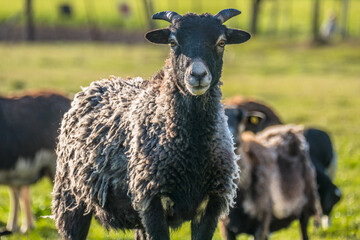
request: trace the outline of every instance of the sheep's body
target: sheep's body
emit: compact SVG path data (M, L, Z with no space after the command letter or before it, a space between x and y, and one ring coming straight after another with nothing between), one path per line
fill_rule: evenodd
M341 192L339 188L333 184L336 167L336 155L333 148L330 136L324 131L316 128L305 128L303 134L309 146L309 150L310 158L315 167L316 173L316 178L318 186L318 192L320 197L322 210L324 215L322 218L322 226L326 229L330 222L329 216L334 206L341 199ZM228 123L231 131L235 137L238 145L241 145L241 133L242 129L255 132L259 132L270 126L283 124L279 117L273 109L260 101L256 100L249 100L238 96L225 101L228 105L226 111L227 116L229 117ZM239 111L245 111L247 116L238 115ZM255 117L255 122L251 121ZM287 224L291 224L289 220Z
M139 78L126 80L115 78L92 83L90 87L75 96L71 109L64 117L57 151L59 159L57 167L56 183L54 187L54 199L53 206L57 206L55 213L58 225L63 224L62 215L83 204L87 211L93 211L105 225L121 229L130 228L143 228L137 211L145 211L154 197L160 197L166 202L167 197L171 199L166 214L170 226L176 227L184 221L193 219L202 212L197 211L203 201L212 196L220 198L222 203L221 210L225 211L232 202L235 192L234 179L238 177L233 145L227 127L224 113L220 104L221 93L217 86L209 94L213 95L211 102L196 98L189 99L180 93L161 92L163 85L174 85L171 79L163 78L154 78L150 83ZM69 206L61 200L66 194L74 201ZM168 90L176 92L175 86L167 86Z
M266 239L269 231L275 231L288 225L295 219L300 220L303 239L307 239L307 223L310 216L318 213L319 209L319 201L316 189L315 172L307 153L305 140L303 136L301 127L289 126L280 126L270 127L254 136L247 134L243 134L243 141L240 149L244 156L242 161L240 161L240 169L244 169L239 186L235 207L230 210L230 214L222 222L221 230L224 239L231 240L236 239L236 235L242 233L246 233L254 235L256 239Z
M61 128L57 150L58 160L53 196L53 210L59 231L64 239L85 239L88 231L93 213L107 227L119 229L137 229L136 234L137 239L162 240L170 239L169 227L177 228L185 221L191 221L192 240L210 240L214 234L219 216L231 207L236 191L236 182L238 172L232 139L228 129L225 115L221 103L220 80L224 47L225 43L232 44L246 42L250 37L249 33L239 30L226 28L222 23L241 12L234 9L226 9L213 16L209 14L196 15L191 13L182 16L174 12L161 12L154 15L153 19L161 19L171 22L170 28L155 30L147 33L146 37L150 42L171 45L170 57L166 62L165 67L149 81L140 78L124 79L114 77L93 83L75 96L71 109L64 117Z
M11 97L0 97L0 183L10 187L11 200L10 205L10 214L7 226L7 230L14 231L18 230L18 226L17 222L19 210L19 200L24 214L24 222L20 231L25 232L34 226L32 213L30 206L30 199L29 186L44 176L47 176L53 179L55 174L56 158L55 149L56 143L56 139L62 116L70 108L70 100L62 95L50 92L38 92L30 94Z
M235 199L236 205L231 210L228 216L223 219L220 227L223 238L231 240L236 239L236 235L240 233L245 233L255 235L255 239L265 239L269 231L269 227L272 214L272 189L269 187L272 181L273 174L276 170L276 161L273 151L262 145L255 137L252 133L244 133L241 147L237 149L241 154L241 160L238 161L241 172L241 178L238 185L236 200Z

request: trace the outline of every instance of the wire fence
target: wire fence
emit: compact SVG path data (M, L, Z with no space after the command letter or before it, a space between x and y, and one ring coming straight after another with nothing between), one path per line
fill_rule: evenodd
M244 29L250 30L252 18L252 11L254 0L226 0L222 1L210 0L51 0L32 0L33 8L34 24L40 33L44 29L54 32L58 35L65 29L76 28L79 36L82 29L92 35L96 36L96 32L106 31L141 32L150 28L167 26L166 22L150 20L152 14L159 11L170 10L183 14L190 12L202 13L207 12L214 14L225 8L235 8L242 11L242 15L229 21L227 25ZM258 20L257 35L280 37L310 38L312 34L315 0L261 0ZM327 37L360 37L360 0L319 0L319 22L321 34ZM10 29L20 29L26 25L25 0L0 0L0 40L6 35L13 34Z

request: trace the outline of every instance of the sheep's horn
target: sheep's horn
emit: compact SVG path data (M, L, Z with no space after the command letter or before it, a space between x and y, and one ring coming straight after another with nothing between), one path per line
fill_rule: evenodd
M222 23L226 22L226 21L235 16L239 15L241 12L241 11L234 9L225 9L221 11L214 16L219 19L221 22Z
M181 18L182 16L175 12L171 11L162 11L157 13L152 16L152 19L159 19L167 21L171 23L172 23L177 19Z

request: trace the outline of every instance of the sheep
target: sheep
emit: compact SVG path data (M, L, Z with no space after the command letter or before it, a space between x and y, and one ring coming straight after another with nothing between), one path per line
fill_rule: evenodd
M191 221L192 239L211 239L216 228L219 216L227 211L236 193L236 182L239 175L233 143L221 102L220 78L224 45L243 43L251 37L246 31L226 28L223 23L241 12L234 9L224 9L214 16L210 14L199 15L191 13L182 16L172 11L162 12L153 15L153 19L162 19L171 23L170 27L149 32L144 36L152 43L170 45L170 58L166 60L164 67L149 81L139 77L126 79L115 77L94 82L76 94L70 110L66 113L62 122L57 150L58 159L54 186L52 207L57 228L63 239L86 239L93 214L106 228L125 229L135 229L136 239L162 240L169 239L169 227L176 228L186 221Z
M246 99L239 96L234 97L226 99L223 103L229 108L234 109L239 109L245 111L247 115L245 119L245 126L244 131L250 131L256 133L270 126L282 124L282 120L279 118L277 113L263 102L258 100L252 99ZM236 134L235 132L232 134ZM237 110L230 110L235 111Z
M255 239L267 239L268 231L274 231L287 226L292 221L296 219L300 219L301 232L304 240L308 239L307 228L308 221L310 216L318 213L320 209L315 180L315 171L309 158L304 137L302 133L303 129L301 126L287 125L271 126L255 135L249 132L242 133L242 144L240 148L243 157L239 163L242 173L236 200L237 205L231 209L229 215L221 221L221 231L223 239L232 240L236 239L236 235L242 233L246 233L254 235Z
M334 152L331 140L329 136L324 130L308 127L304 129L303 133L309 146L309 150L310 158L316 169L316 178L318 186L318 192L320 197L323 216L322 219L322 225L325 230L330 222L330 214L333 207L341 198L341 191L333 182L335 174L336 164L336 155ZM239 134L242 130L247 131L258 132L270 126L278 125L283 123L274 110L261 101L250 99L245 99L240 96L225 100L226 108L225 112L229 119L228 121L229 127L239 146L241 139L241 134ZM246 112L239 115L239 111Z
M56 158L55 150L57 133L62 116L70 107L70 100L64 96L56 93L46 92L37 92L24 95L8 97L0 97L0 184L9 186L10 192L10 213L7 225L7 231L14 232L19 230L17 224L20 202L24 212L24 220L21 228L21 232L26 232L34 227L34 223L32 213L30 207L30 198L29 185L34 183L43 176L49 176L52 180L55 174Z

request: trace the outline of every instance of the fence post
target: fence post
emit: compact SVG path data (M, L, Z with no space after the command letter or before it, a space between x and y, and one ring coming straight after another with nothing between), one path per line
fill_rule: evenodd
M258 22L258 18L260 7L261 0L250 0L253 1L252 8L252 12L250 25L250 29L251 33L255 35L257 32Z
M319 29L319 20L320 4L320 0L314 0L314 6L313 11L314 9L313 16L312 29L313 35L313 39L315 42L319 42L321 39L320 40Z
M26 24L26 40L29 41L34 41L35 39L35 29L33 19L33 4L32 6L33 1L31 0L25 0L25 6Z

